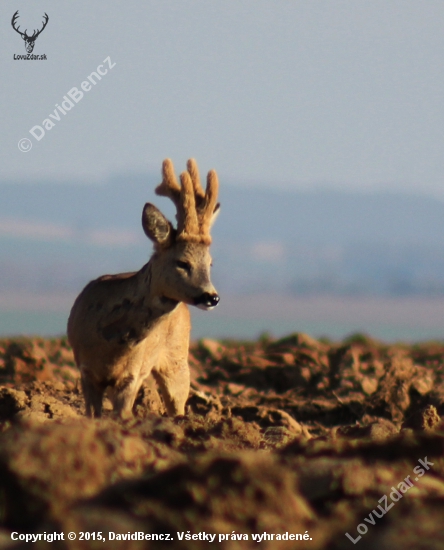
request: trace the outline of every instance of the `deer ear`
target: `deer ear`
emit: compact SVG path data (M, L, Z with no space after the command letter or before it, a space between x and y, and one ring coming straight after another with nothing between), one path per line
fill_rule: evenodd
M159 209L150 203L146 203L143 209L142 216L142 226L145 233L150 240L162 246L168 245L172 242L174 230L171 224L165 216L161 213Z
M217 203L213 211L213 213L210 222L209 229L211 229L218 216L220 212L220 203Z

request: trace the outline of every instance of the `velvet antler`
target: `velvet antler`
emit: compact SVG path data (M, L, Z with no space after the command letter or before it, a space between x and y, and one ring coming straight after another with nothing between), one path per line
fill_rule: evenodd
M187 163L187 171L182 173L180 177L180 187L175 175L173 164L169 158L163 162L162 171L163 179L161 183L155 190L158 195L169 197L175 205L177 210L177 240L184 240L211 243L210 230L213 219L219 207L217 202L218 188L218 180L216 172L212 170L208 173L206 191L201 186L197 162L193 159L189 159Z

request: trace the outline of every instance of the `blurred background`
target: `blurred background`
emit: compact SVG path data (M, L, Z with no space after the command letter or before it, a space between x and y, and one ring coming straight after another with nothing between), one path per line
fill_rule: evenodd
M152 201L172 218L174 214L168 200L154 196L163 158L172 157L178 172L184 170L187 157L196 157L202 174L214 167L220 176L222 211L213 232L213 280L221 295L221 304L212 313L193 311L193 336L250 338L265 331L278 335L297 330L337 338L358 330L386 340L444 338L444 58L444 4L439 1L301 1L227 0L223 2L187 1L78 2L67 5L54 1L5 1L0 5L2 87L0 149L0 334L63 334L72 301L89 280L105 273L138 270L148 259L152 249L139 224L144 202ZM18 60L13 57L26 53L23 39L11 27L11 18L18 9L20 31L41 28L45 11L50 20L35 42L34 55L46 54L47 60ZM79 86L101 64L107 71L77 103L64 101L69 91ZM40 141L29 131L37 125L46 130ZM33 148L23 153L17 143L26 137ZM69 107L61 114L56 105Z

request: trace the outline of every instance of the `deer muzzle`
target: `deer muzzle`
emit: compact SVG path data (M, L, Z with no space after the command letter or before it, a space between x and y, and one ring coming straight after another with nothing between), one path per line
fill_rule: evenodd
M219 294L215 293L211 294L205 291L202 295L195 299L195 305L200 309L206 310L210 310L217 306L220 300Z

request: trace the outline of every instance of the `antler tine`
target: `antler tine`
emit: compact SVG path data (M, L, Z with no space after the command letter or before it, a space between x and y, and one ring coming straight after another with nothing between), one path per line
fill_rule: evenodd
M156 194L161 196L165 196L171 199L179 211L181 190L176 178L173 164L171 159L164 159L162 167L162 173L163 179L161 183L159 184L155 190Z
M19 17L19 10L17 10L14 14L12 18L11 22L13 29L23 37L23 35L24 37L26 33L27 32L23 33L19 31L20 26L18 25L17 27L15 26L16 22Z
M205 196L205 201L203 209L201 216L200 225L202 233L209 233L213 216L216 211L218 207L217 198L218 200L218 191L219 187L218 178L217 174L215 170L209 170L207 177L207 182Z
M200 206L205 197L205 194L200 182L199 170L196 162L194 158L190 158L187 162L187 170L190 175L194 190L195 195L197 200L196 201L198 206Z
M180 175L181 185L181 205L183 216L183 224L180 228L178 219L178 232L190 235L197 235L199 232L199 225L196 207L196 199L194 189L194 183L189 172L184 172Z
M34 32L33 39L35 34L35 38L37 38L39 35L45 28L48 22L49 18L45 11L44 17L43 26L41 30L35 31L34 29ZM37 35L36 33L37 32Z

